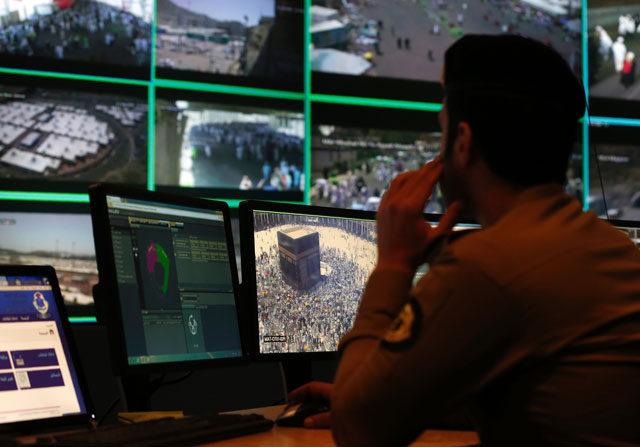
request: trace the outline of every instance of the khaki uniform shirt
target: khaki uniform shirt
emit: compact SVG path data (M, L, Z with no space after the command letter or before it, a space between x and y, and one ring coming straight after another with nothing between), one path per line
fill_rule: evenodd
M581 208L581 204L551 184L524 190L511 211L491 226L448 242L430 263L429 271L413 288L411 275L398 271L376 271L370 277L351 331L340 341L341 358L332 396L332 430L340 446L406 445L439 418L461 407L470 409L483 446L640 446L640 251L625 234Z

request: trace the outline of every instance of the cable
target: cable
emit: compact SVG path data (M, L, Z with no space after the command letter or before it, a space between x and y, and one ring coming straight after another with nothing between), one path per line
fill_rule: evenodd
M163 386L176 384L184 380L185 380L192 375L194 371L190 371L188 372L182 376L176 379L168 381L163 381L164 377L164 374L161 378L159 383L154 391Z
M96 427L101 426L104 421L106 418L111 412L114 409L118 402L120 402L121 398L117 397L109 406L105 412L98 420L96 424Z
M592 143L590 136L591 125L590 116L590 111L588 102L586 102L587 116L587 120L589 141L589 145L593 147L593 151L601 190L606 220L610 220L606 196L605 197L605 193L602 176L599 161L596 145ZM587 172L586 175L590 175Z
M287 388L287 383L283 365L282 362L278 362L280 370L282 384L283 388L284 398L284 403L289 404Z

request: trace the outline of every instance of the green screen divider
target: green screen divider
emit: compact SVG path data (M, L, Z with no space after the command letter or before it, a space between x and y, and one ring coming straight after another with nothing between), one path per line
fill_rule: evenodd
M304 204L310 204L311 172L311 102L310 98L311 92L311 49L310 16L311 0L305 0L304 23L304 100L304 111L305 125L304 130L305 134L304 139L304 155L305 177Z
M266 201L269 202L284 203L300 205L306 204L305 202L297 201L290 201L274 200L252 199L246 198L248 199L232 199L214 198L210 198L202 197L206 200L210 200L221 201L226 202L229 208L238 208L241 201L242 202L248 200Z
M149 85L148 92L148 149L147 158L148 156L147 165L147 189L151 191L155 190L155 115L155 88L153 85Z
M97 318L95 317L68 317L69 322L72 323L97 323Z
M38 192L22 191L0 191L0 200L32 201L64 202L77 203L89 203L89 198L88 194L66 193Z
M640 119L624 118L610 117L594 116L590 117L591 124L600 124L621 126L636 127L640 127Z
M372 98L318 94L310 94L310 98L311 102L333 103L337 104L363 106L388 108L403 109L437 112L441 110L443 104L437 103L433 103L410 101Z
M19 69L3 67L0 67L0 73L43 77L47 77L63 79L68 79L97 82L143 86L148 86L152 82L149 80L145 80L99 76L88 75L68 73L64 73L49 71L43 71Z
M187 90L192 90L216 93L250 96L274 98L304 101L304 93L265 89L260 88L219 84L213 84L187 81L183 81L155 78L153 82L155 86L160 87Z

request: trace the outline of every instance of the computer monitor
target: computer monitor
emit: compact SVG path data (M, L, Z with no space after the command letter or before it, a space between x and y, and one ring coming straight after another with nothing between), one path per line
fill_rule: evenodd
M251 353L259 358L285 360L304 356L314 358L330 358L334 356L339 340L350 329L368 278L376 264L377 257L375 212L267 202L247 201L240 204L240 213L243 279L243 290L252 309L246 313L249 319L246 324L251 334ZM431 221L438 221L439 215L425 215ZM416 280L427 270L423 269L416 274ZM466 229L469 225L458 225L455 229Z
M156 105L157 114L156 133L156 172L155 179L159 189L173 191L181 188L179 193L208 197L302 201L304 190L304 147L305 121L301 102L260 98L253 98L169 89L158 89Z
M0 265L0 395L0 432L17 432L42 430L88 424L93 418L92 407L73 338L62 301L54 269L50 266Z
M98 277L91 221L88 204L14 202L3 204L3 208L0 212L0 264L45 265L52 265L56 270L67 314L75 321L87 321L87 317L95 317L94 303L92 289L98 281Z
M4 75L0 87L0 187L5 190L74 192L85 193L90 184L102 181L117 183L147 185L148 114L147 87L86 82L76 80Z
M99 319L106 323L111 346L113 363L116 373L123 375L175 369L191 369L242 360L243 356L237 307L238 283L228 207L224 203L100 184L91 186L89 193L100 280L95 296Z

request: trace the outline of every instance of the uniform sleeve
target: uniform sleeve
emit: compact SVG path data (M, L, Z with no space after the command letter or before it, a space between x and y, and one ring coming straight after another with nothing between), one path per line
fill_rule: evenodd
M514 303L507 299L501 289L477 267L451 257L431 268L414 289L410 289L411 278L396 272L375 272L368 282L353 328L342 340L339 347L341 357L333 388L331 425L335 439L340 446L406 445L416 438L427 426L453 411L477 391L516 362L519 355L514 336L521 326L521 314Z

